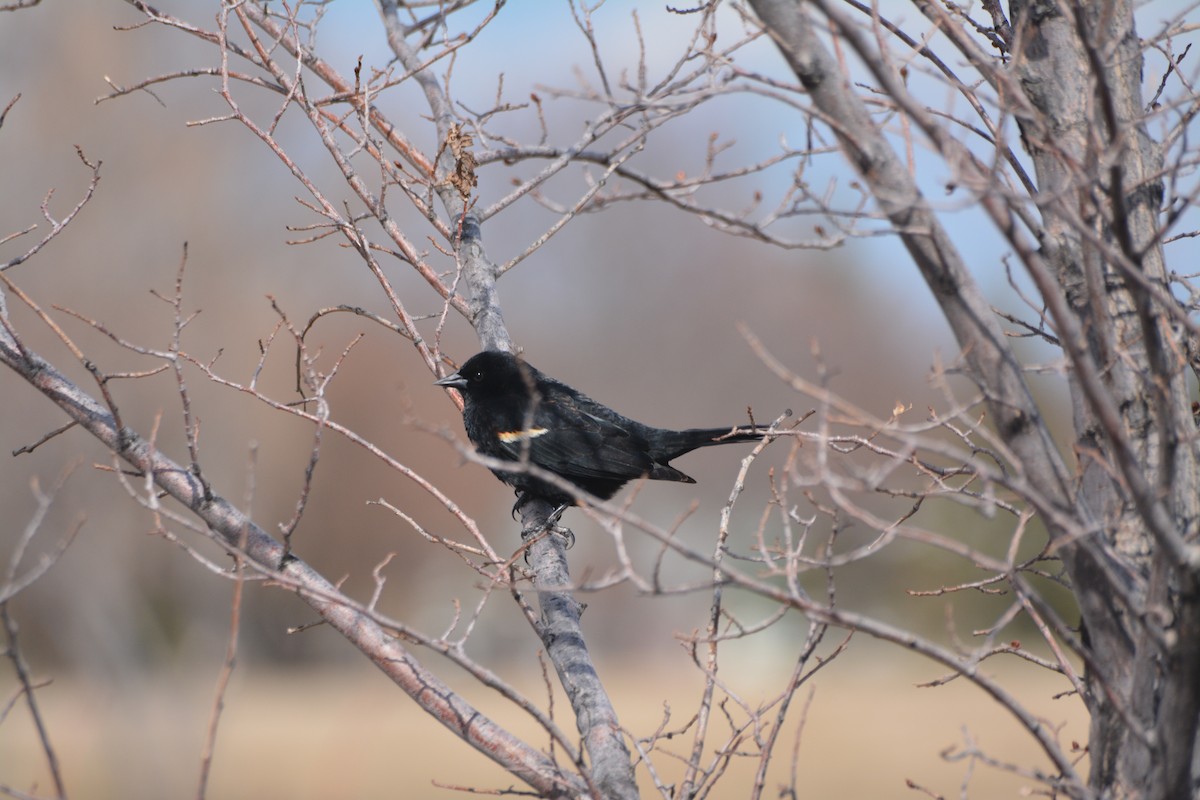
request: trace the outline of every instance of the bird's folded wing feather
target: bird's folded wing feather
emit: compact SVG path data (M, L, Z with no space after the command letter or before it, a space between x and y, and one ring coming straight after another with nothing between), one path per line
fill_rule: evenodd
M648 474L654 466L643 444L639 442L635 434L611 419L603 419L575 405L568 421L562 415L562 409L552 402L546 402L538 410L533 423L526 431L516 432L499 446L515 460L527 457L532 463L565 477L588 478L603 478L628 480Z

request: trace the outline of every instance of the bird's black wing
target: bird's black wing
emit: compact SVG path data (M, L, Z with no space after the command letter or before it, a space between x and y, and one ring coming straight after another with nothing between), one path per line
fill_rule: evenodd
M527 456L532 463L569 479L595 479L627 481L650 473L654 466L648 452L648 446L636 423L625 419L587 397L574 392L549 391L544 393L534 412L530 425L522 430L501 434L499 446L515 461Z

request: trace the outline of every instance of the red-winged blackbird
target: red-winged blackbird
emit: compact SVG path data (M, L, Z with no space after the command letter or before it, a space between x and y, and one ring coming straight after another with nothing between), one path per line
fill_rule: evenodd
M674 458L703 446L761 439L767 429L744 427L672 430L651 427L625 417L559 381L554 380L510 353L486 350L470 358L459 370L435 383L460 390L465 401L464 424L469 439L482 454L507 461L527 461L561 477L602 500L612 497L626 482L639 477L693 483L692 478L667 464ZM572 495L527 473L493 469L495 476L517 489L517 508L528 499L540 498L559 506L575 503Z

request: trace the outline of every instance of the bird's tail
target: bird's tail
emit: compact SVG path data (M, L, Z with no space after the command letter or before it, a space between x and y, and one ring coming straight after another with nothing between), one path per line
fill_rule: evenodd
M699 428L676 431L661 431L661 438L656 443L655 461L665 462L701 447L730 443L761 440L769 428L762 426L733 426L721 428Z

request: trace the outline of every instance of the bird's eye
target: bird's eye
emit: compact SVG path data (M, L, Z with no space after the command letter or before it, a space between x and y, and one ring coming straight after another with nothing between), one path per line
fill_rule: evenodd
M484 374L480 371L475 371L469 375L469 379L473 382L478 383L482 380Z

